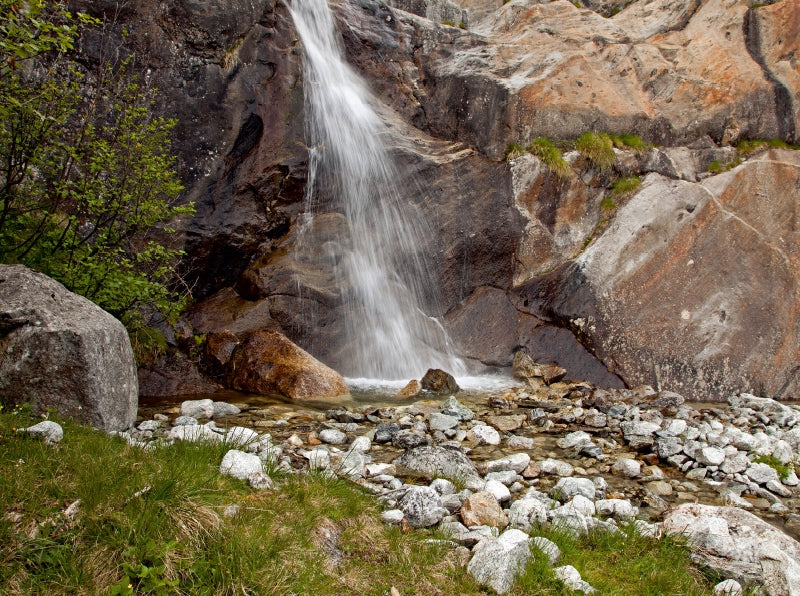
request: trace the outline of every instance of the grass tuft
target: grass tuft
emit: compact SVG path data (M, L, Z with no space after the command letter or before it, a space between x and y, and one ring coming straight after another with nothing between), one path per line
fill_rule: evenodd
M586 132L577 139L574 147L591 162L596 167L601 170L608 170L613 164L615 158L612 139L606 134L602 133L598 134L591 132Z
M525 148L521 144L514 142L510 142L507 146L505 154L506 160L512 160L522 156L526 153Z
M619 197L626 196L636 191L641 185L641 178L637 176L633 177L619 178L612 186L612 195Z
M529 145L529 151L543 162L554 174L560 178L567 177L571 170L570 166L563 158L558 148L547 138L537 138Z

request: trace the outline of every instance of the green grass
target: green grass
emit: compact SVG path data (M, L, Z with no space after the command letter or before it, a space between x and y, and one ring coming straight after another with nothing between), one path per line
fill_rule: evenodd
M612 184L612 195L618 197L625 196L637 190L641 185L641 178L637 176L635 177L629 177L621 178Z
M226 446L184 443L144 450L89 428L61 420L65 433L64 441L53 447L15 431L37 421L23 411L0 414L0 595L124 594L193 595L388 594L392 586L407 595L489 594L469 577L452 550L435 530L408 531L382 523L378 502L352 483L318 474L273 474L280 484L274 491L258 491L217 471ZM553 539L565 553L559 564L572 564L602 594L710 594L709 584L690 564L687 549L676 539L655 541L628 533L622 538L597 533L579 540L546 527L539 533ZM509 596L567 593L539 557L529 565ZM319 528L333 528L338 534L339 563L334 565ZM239 504L240 512L232 518L222 514L225 506ZM80 498L78 514L69 520L63 513Z
M570 166L563 158L558 148L548 139L542 137L534 140L529 146L529 152L539 158L554 174L560 178L567 177L571 170Z
M643 141L640 136L631 134L627 134L623 135L609 135L610 140L611 139L614 146L620 149L630 149L639 154L644 153L650 149L651 145Z
M596 167L601 170L607 170L613 165L614 159L613 143L611 138L606 134L602 133L598 134L591 132L586 132L577 139L575 143L575 148L591 162Z
M567 533L551 527L543 527L531 533L549 538L558 545L563 555L555 565L573 565L580 573L582 578L595 588L599 594L621 596L705 595L712 593L710 578L693 568L684 540L679 537L666 537L656 540L639 535L632 526L625 526L620 533L613 534L603 531L592 531L584 538L576 538ZM560 585L553 575L543 556L539 555L534 563L528 566L519 582L522 593L533 595L556 594L573 594Z
M507 146L505 156L507 160L512 160L522 156L526 153L525 149L521 144L514 142L510 142Z
M65 439L53 448L36 439L16 434L15 429L36 422L22 414L0 414L0 571L0 593L6 595L117 594L385 594L393 584L404 594L478 593L477 587L459 566L449 561L445 547L424 542L434 534L423 530L406 534L398 527L388 527L379 519L380 510L374 498L347 481L315 474L289 475L279 479L282 487L274 491L254 491L243 482L221 475L217 468L228 446L181 443L148 451L128 446L124 441L64 420ZM329 568L315 532L325 518L342 532L338 543L344 557L338 569ZM80 498L80 510L74 522L67 521L62 512ZM240 504L240 514L231 518L221 515L225 505Z
M763 148L780 148L785 149L800 150L800 145L791 145L780 139L775 138L771 139L756 139L742 140L736 145L737 153L741 156L748 156Z
M708 171L713 174L718 174L729 170L734 168L742 163L742 160L739 156L730 162L724 163L717 161L712 161L708 167Z

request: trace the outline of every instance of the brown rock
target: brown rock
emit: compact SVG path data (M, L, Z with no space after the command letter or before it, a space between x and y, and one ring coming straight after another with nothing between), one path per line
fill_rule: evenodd
M253 334L235 350L231 363L228 380L231 388L261 394L278 394L298 400L323 399L345 395L349 393L346 383L339 374L318 361L277 332L266 331Z
M437 394L450 394L457 393L460 389L454 377L450 374L439 369L429 369L422 378L421 383L422 389Z
M419 396L422 391L422 386L419 380L412 380L396 394L397 397L406 398Z
M526 479L537 478L541 475L541 470L536 462L532 461L522 473L521 475Z
M486 417L486 421L489 425L502 432L510 432L519 428L524 424L526 416L524 415L507 415L505 416L490 416Z
M566 376L566 370L558 365L540 364L536 363L530 355L525 351L519 351L515 353L512 368L515 377L528 380L537 379L541 379L547 386L558 381Z
M227 329L217 333L208 334L204 350L202 364L207 373L213 376L223 376L227 371L227 367L233 355L234 351L240 342L239 338Z
M470 495L464 502L460 511L462 522L467 527L479 525L486 525L503 529L509 524L507 517L496 498L490 493L486 491L482 491Z

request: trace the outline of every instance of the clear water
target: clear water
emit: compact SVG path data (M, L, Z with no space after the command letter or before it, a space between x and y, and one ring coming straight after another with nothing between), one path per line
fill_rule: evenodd
M342 297L346 337L340 338L350 355L339 371L349 377L379 379L419 379L428 368L441 368L459 377L467 373L463 361L454 355L448 336L439 321L424 312L438 312L437 282L433 279L419 240L426 232L422 218L400 191L399 176L382 137L389 133L375 111L373 97L359 76L346 62L327 0L293 0L289 8L304 49L304 77L306 140L309 150L309 171L302 227L312 231L316 217L333 211L344 214L348 236L316 246L311 240L316 234L299 232L298 260L332 272ZM405 188L414 182L403 180Z

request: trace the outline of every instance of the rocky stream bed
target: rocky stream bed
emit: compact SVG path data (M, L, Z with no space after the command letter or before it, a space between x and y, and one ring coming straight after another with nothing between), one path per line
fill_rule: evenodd
M793 468L800 450L800 406L744 393L730 396L724 403L686 403L681 395L644 386L631 389L603 389L587 383L555 380L543 369L519 366L514 369L524 379L493 391L461 391L448 384L427 392L415 380L398 395L356 392L340 404L289 403L268 397L228 394L174 403L143 401L136 429L120 434L132 443L145 447L153 441L202 440L230 442L233 448L220 465L222 471L250 481L254 487L275 488L275 483L264 473L266 461L292 473L315 469L343 475L376 495L385 506L384 520L412 527L442 526L461 553L471 575L500 593L508 590L528 548L520 548L537 524L556 523L578 534L599 526L614 532L620 523L634 520L640 531L657 536L664 532L689 534L699 561L744 586L763 584L767 594L796 594L800 583L800 482ZM561 569L557 573L577 589L592 590L571 571ZM551 547L535 537L533 545L547 553ZM731 581L718 588L726 593L737 593Z

